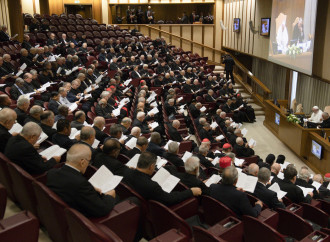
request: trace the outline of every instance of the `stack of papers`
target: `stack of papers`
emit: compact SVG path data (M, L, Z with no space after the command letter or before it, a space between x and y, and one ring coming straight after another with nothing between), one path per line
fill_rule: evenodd
M46 149L39 153L42 156L46 157L47 161L48 160L55 156L62 156L67 150L57 145L54 145Z
M118 176L113 174L108 168L103 165L94 173L94 174L89 180L89 181L95 188L99 188L100 189L102 193L106 193L116 188L123 178L122 176Z
M186 151L183 156L182 158L183 162L187 162L185 161L193 155L191 152L190 152Z
M136 147L137 138L133 137L128 141L127 142L125 145L131 149L134 149L132 148Z
M277 195L278 199L282 199L287 193L287 192L282 191L277 183L275 183L271 185L268 189L273 191L277 193Z
M253 193L255 189L258 179L257 177L253 176L247 175L244 173L239 173L238 177L238 181L237 182L236 187L241 188L245 191L247 191Z
M43 131L39 137L38 141L35 143L40 144L45 141L48 137L48 135L46 135Z
M297 185L303 192L303 193L305 197L309 194L307 193L313 192L313 188L307 188Z
M161 186L164 191L170 193L178 183L180 180L180 179L170 174L166 169L162 168L160 168L156 174L152 177L152 180L156 182Z
M136 168L137 166L140 155L141 154L136 154L136 155L132 157L129 161L129 162L126 163L126 166L133 168Z
M21 132L23 128L19 123L15 123L12 128L8 131L10 134L16 133L20 133Z
M208 187L210 187L211 184L216 184L220 182L222 178L221 179L220 175L213 174L207 181L206 183L205 181L205 185Z

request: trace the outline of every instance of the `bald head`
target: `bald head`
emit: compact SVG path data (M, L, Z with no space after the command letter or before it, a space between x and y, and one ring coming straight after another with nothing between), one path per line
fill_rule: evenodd
M259 166L257 164L253 163L249 165L248 169L248 173L253 176L258 176L259 168Z
M0 111L0 124L6 128L8 130L10 130L14 124L17 117L17 115L15 111L9 108L5 108Z
M81 173L85 173L86 169L88 166L91 159L91 150L87 145L83 144L76 144L72 146L67 153L67 158L66 163L78 169Z
M172 126L176 129L178 129L180 126L180 121L179 120L175 120L172 122Z
M95 129L89 126L86 126L81 129L80 137L81 141L85 142L90 145L94 145L93 144L95 140Z
M278 175L281 169L281 168L280 164L276 163L273 163L272 167L271 165L271 172L272 172L277 175Z
M98 128L102 131L105 125L105 121L104 117L99 116L95 118L93 122L94 126Z

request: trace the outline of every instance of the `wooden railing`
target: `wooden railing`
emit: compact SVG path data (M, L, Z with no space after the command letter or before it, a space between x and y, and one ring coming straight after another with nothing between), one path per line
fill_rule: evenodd
M148 28L148 36L151 36L151 30L158 31L159 38L167 35L172 44L174 38L180 39L179 40L181 48L183 41L189 42L191 47L190 50L185 51L194 51L194 46L198 46L202 48L202 54L207 50L211 51L213 54L209 60L219 65L221 64L221 57L225 55L230 55L234 59L235 63L235 69L234 71L237 78L248 92L258 101L264 106L264 102L270 98L271 90L268 88L256 77L241 63L230 53L223 50L216 49L212 47L203 44L183 37L160 29L155 27L151 25L131 25L125 24L121 25L130 28L128 29L136 28L140 31L142 26ZM220 56L219 58L220 62L215 60L215 56Z

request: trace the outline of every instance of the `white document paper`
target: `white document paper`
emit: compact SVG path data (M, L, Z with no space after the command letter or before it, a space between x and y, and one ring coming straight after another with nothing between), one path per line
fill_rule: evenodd
M252 146L255 147L256 145L256 141L252 138L251 138L248 143L251 148Z
M281 170L283 170L290 164L292 163L286 161L282 164L280 164L281 168Z
M192 156L192 153L187 151L186 151L183 156L182 158L183 162L187 162L185 161Z
M84 98L85 100L92 97L92 95L91 94L87 94L83 96L85 97Z
M160 168L156 174L152 177L152 180L156 182L161 186L164 191L170 193L174 188L180 180L180 179L170 174L166 169L162 168Z
M125 81L124 84L126 86L130 85L129 84L132 80L133 79L129 79Z
M157 107L158 105L156 101L153 102L149 105L152 107Z
M140 155L141 154L137 154L131 158L126 164L126 166L134 168L138 167L137 166Z
M23 128L19 123L15 123L12 128L8 131L10 134L16 133L20 133L21 132Z
M100 83L102 79L103 76L101 74L95 81L96 84Z
M42 132L37 142L35 143L40 144L48 138L48 134L47 136L44 132Z
M219 164L220 157L215 157L212 162L212 163L215 167L216 164Z
M75 135L76 136L80 134L80 130L78 130L75 128L71 128L71 133L69 137L71 139L75 139Z
M248 131L246 128L244 128L241 130L241 134L244 136L246 136L246 135Z
M92 87L90 86L86 88L85 91L87 93L91 92L92 91Z
M23 71L25 70L27 66L26 63L24 63L18 68Z
M313 180L312 186L313 186L317 189L315 190L319 190L319 189L322 184L318 182L314 181Z
M69 110L72 112L78 108L78 104L77 103L73 103L69 106Z
M217 139L221 140L225 138L223 135L220 135L216 137L216 140L219 140Z
M204 105L200 110L201 112L205 112L206 111L206 107Z
M65 75L67 75L67 76L71 74L72 72L72 70L66 70Z
M98 146L100 142L99 140L95 139L93 145L92 143L92 148L96 149Z
M282 191L279 186L278 183L273 183L268 189L273 191L277 193L277 195L278 199L282 199L287 193L287 192Z
M61 70L62 72L62 67L60 67L58 68L56 73L59 74L60 74Z
M67 150L57 145L54 145L46 149L39 153L42 156L46 157L47 161L48 160L55 156L62 156Z
M212 122L210 126L213 130L214 129L219 126L218 125L216 122Z
M327 187L327 189L329 189L330 191L330 181Z
M122 134L121 138L118 140L122 141L121 140L125 141L128 137L127 136Z
M154 129L159 126L158 122L154 122L150 123L151 128Z
M24 71L20 70L16 73L16 76L20 76L23 72Z
M112 112L116 117L120 115L120 108L116 108L118 109L114 109Z
M183 100L183 97L179 97L177 100L177 102L181 102L179 101Z
M118 176L113 174L106 166L102 165L94 174L89 180L89 181L95 188L99 188L102 192L102 193L106 193L116 188L123 178L122 176Z
M283 180L284 178L284 173L283 172L279 172L279 174L277 176L278 178Z
M158 170L159 169L163 166L168 162L166 159L162 159L161 157L157 156L156 166Z
M165 150L168 150L168 145L172 142L174 142L178 144L179 145L180 145L179 142L174 141L170 140L169 140L164 147Z
M136 147L137 138L133 137L128 141L127 142L125 145L131 149L134 149L132 148Z
M241 166L245 161L244 159L235 158L234 164L237 166Z
M247 191L253 193L255 189L258 178L254 176L247 175L244 173L239 173L238 177L238 181L237 182L236 187L241 188L245 191Z
M210 185L219 183L221 180L222 179L220 175L213 174L207 181L206 183L205 181L205 185L208 187L210 187Z
M303 192L303 193L305 197L309 194L307 193L313 192L313 188L307 188L297 185Z
M159 112L159 111L157 107L154 107L154 108L150 110L150 111L146 114L150 116L152 112L154 114L160 113Z

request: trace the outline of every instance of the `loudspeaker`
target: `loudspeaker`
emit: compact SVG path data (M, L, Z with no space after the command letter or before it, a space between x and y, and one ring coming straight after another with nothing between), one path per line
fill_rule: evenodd
M220 20L220 25L222 29L223 30L227 30L227 27L225 27L222 20Z
M249 27L252 33L255 34L259 32L257 29L256 31L253 25L253 22L251 21L249 21Z

